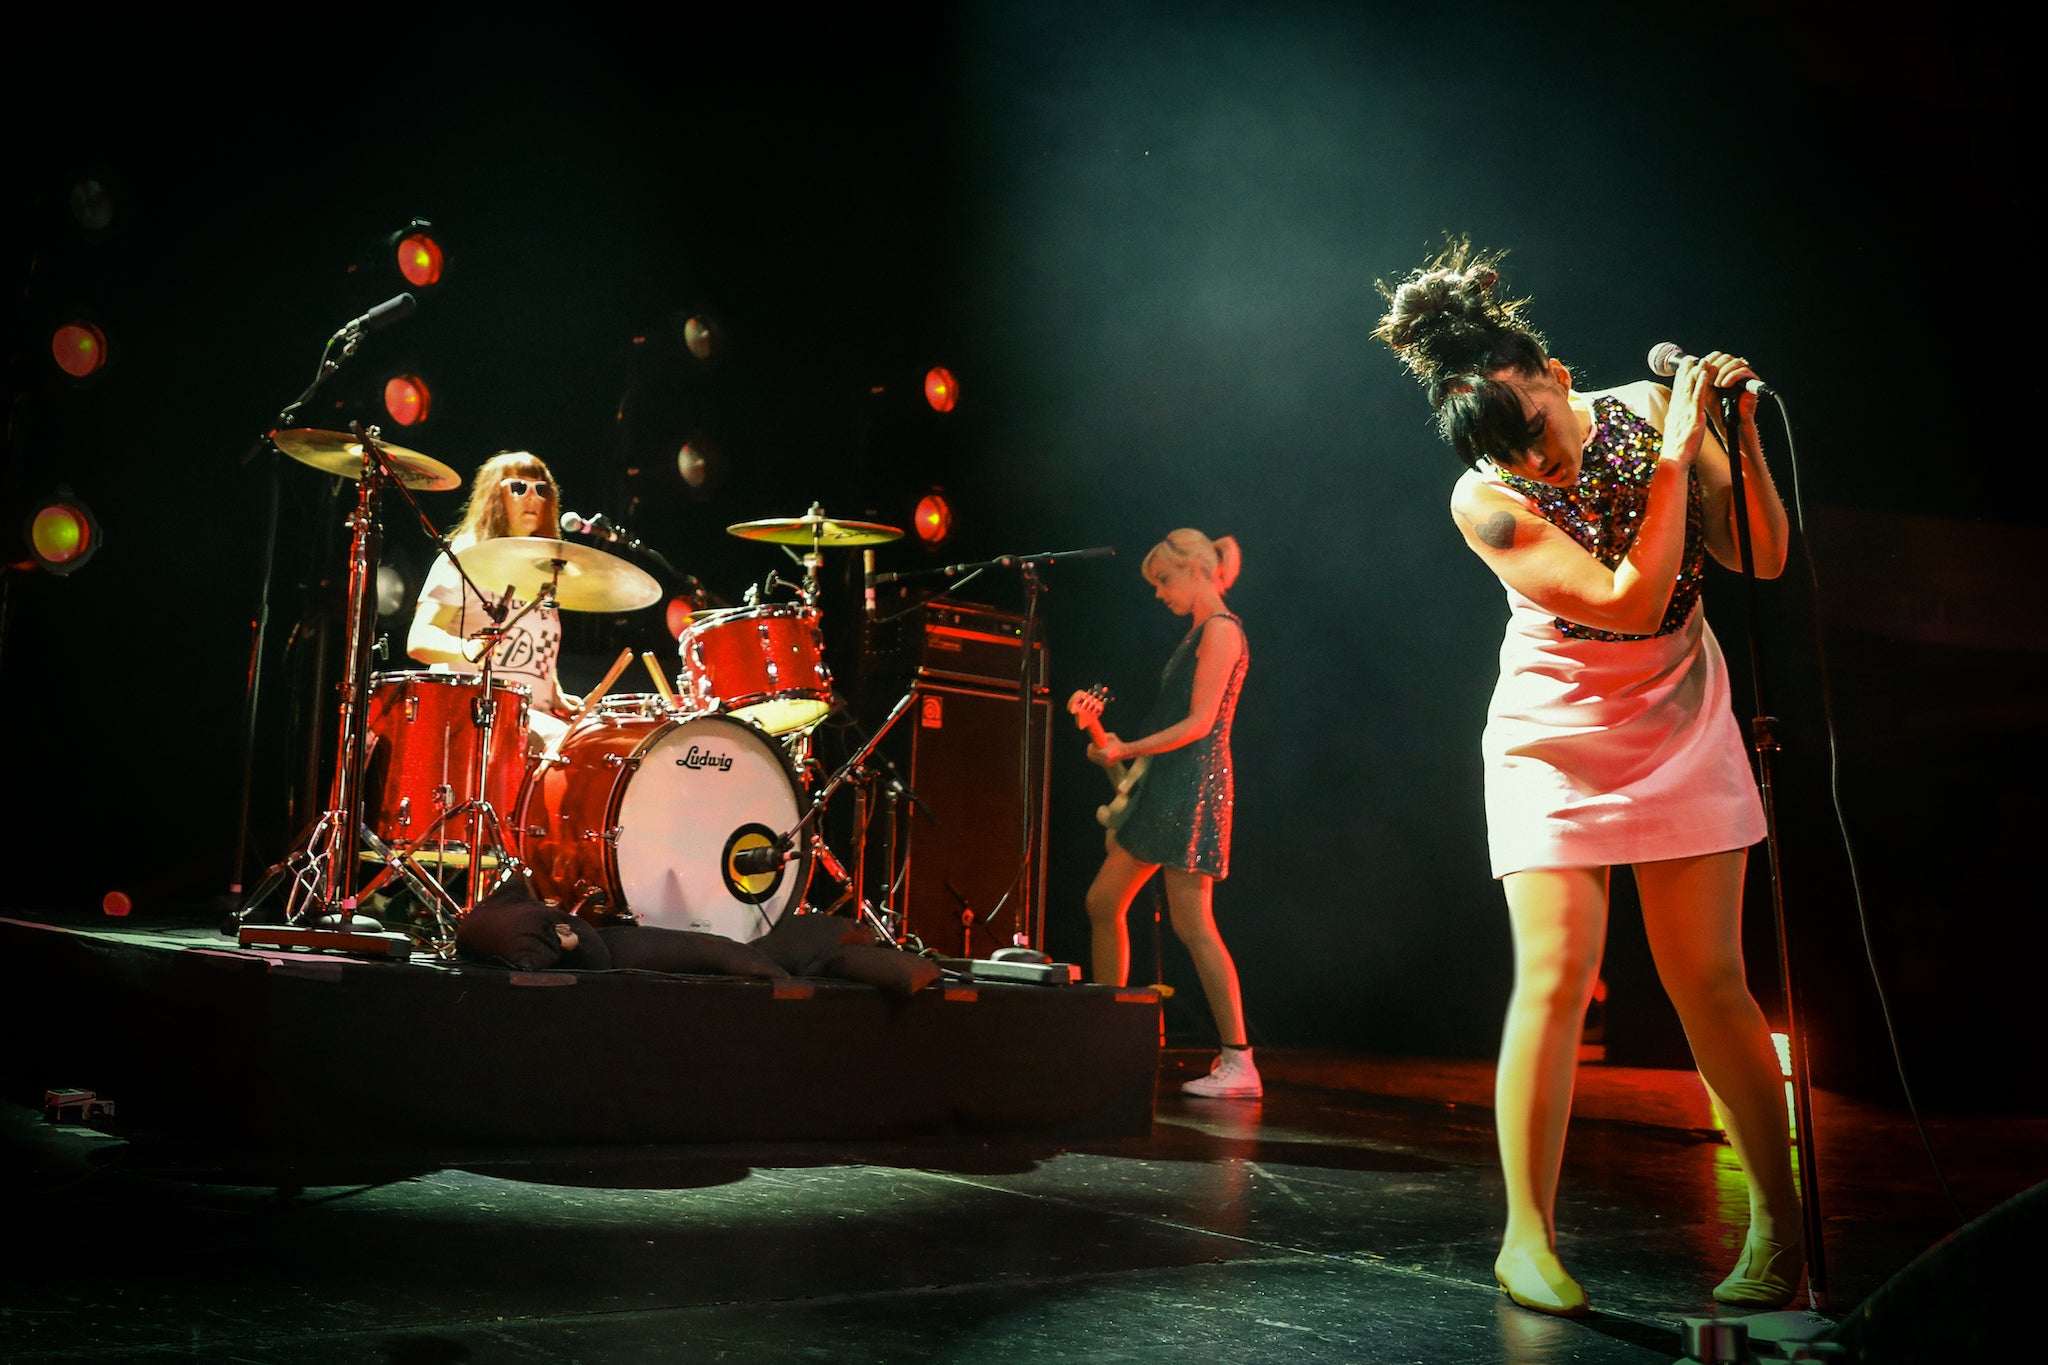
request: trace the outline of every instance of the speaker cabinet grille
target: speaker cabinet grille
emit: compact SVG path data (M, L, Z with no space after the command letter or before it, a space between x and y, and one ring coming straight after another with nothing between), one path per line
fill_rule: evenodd
M947 685L926 680L916 684L911 707L897 727L909 752L909 781L937 820L935 825L913 810L903 818L907 857L903 898L908 929L928 948L947 956L984 957L1019 940L1034 948L1042 943L1047 775L1050 747L1050 699L1042 689L1034 693L1028 716L1016 693Z

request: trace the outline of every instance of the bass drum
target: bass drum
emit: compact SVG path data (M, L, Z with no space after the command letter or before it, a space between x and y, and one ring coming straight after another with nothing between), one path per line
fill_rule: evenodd
M580 719L536 769L523 795L517 825L536 894L599 924L625 919L745 941L764 935L803 896L811 871L807 852L767 872L741 874L732 865L735 855L768 846L796 826L802 812L798 781L781 749L749 724L718 715L690 718L603 711Z

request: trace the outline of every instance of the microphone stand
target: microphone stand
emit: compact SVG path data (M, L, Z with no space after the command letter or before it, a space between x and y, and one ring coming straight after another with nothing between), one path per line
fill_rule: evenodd
M1022 628L1017 697L1021 708L1018 760L1020 839L1017 871L1009 886L989 910L979 916L981 924L990 924L1021 885L1023 908L1013 946L1028 946L1042 937L1043 844L1039 844L1039 867L1032 868L1035 824L1042 823L1042 788L1035 803L1032 779L1033 706L1045 680L1042 662L1036 658L1041 598L1046 588L1039 569L1056 563L1114 557L1114 546L1098 546L1081 549L1006 556L931 569L874 575L876 585L936 576L962 583L988 569L1016 569L1027 594ZM962 901L963 915L972 913L956 889L953 894ZM893 619L921 604L914 604L884 619ZM971 956L971 941L963 947L965 956Z
M829 779L794 828L778 836L771 845L778 859L785 862L840 786L858 771L910 705L916 696L914 689L903 696L866 744ZM883 937L892 942L901 942L899 935L879 917L865 895L865 831L862 818L856 818L856 835L864 851L855 855L861 872L851 877L816 833L808 833L808 848L841 884L847 887L861 918ZM894 867L889 870L893 885ZM922 805L912 792L912 800Z
M1744 582L1746 630L1750 656L1754 707L1751 739L1757 758L1758 783L1766 822L1766 851L1779 966L1783 985L1792 1079L1796 1146L1802 1199L1802 1221L1807 1250L1807 1282L1810 1312L1817 1317L1827 1306L1827 1273L1807 1047L1803 1031L1798 1024L1798 993L1792 971L1783 895L1781 851L1772 772L1772 755L1781 749L1776 736L1777 718L1766 713L1765 669L1757 631L1758 601L1745 489L1738 394L1731 392L1721 395L1722 424L1729 456L1738 573ZM1794 1312L1786 1316L1799 1320L1788 1325L1791 1333L1803 1335L1813 1322ZM1752 1336L1759 1321L1751 1317Z
M244 703L241 787L237 831L228 889L230 897L240 902L248 854L254 759L280 516L280 475L276 457L267 462L268 483L265 538ZM295 414L345 362L353 357L364 334L358 322L346 325L330 337L323 350L313 379L300 395L280 410L273 428L253 441L239 462L244 466L267 447L273 457L278 455L271 436L289 426ZM241 917L232 913L222 927L224 932L233 932ZM342 343L339 356L334 353L337 341Z

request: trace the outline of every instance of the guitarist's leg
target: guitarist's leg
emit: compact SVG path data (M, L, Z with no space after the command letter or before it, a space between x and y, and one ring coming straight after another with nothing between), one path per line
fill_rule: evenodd
M1247 1042L1238 977L1233 960L1214 921L1212 906L1212 878L1202 874L1169 868L1163 872L1173 928L1190 953L1217 1026L1220 1044L1230 1047L1244 1047Z
M1142 862L1121 848L1112 832L1106 837L1107 857L1087 892L1085 904L1091 923L1091 980L1097 984L1120 986L1127 984L1129 964L1129 943L1125 915L1135 895L1157 865Z

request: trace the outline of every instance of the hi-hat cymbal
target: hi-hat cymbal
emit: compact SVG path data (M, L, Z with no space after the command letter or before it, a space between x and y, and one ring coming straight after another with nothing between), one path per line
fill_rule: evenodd
M729 533L746 539L787 545L849 547L887 543L903 537L903 530L891 526L826 517L818 508L814 507L808 515L796 519L773 518L735 524L727 528Z
M495 596L509 584L516 598L533 601L544 584L556 584L556 604L565 611L624 612L650 606L663 596L657 579L624 559L587 545L540 537L500 537L481 541L457 554L459 561L480 589Z
M271 441L288 456L328 473L354 479L363 477L364 445L350 432L299 428L272 432ZM379 441L378 445L406 487L433 491L460 487L462 479L451 467L418 452Z

